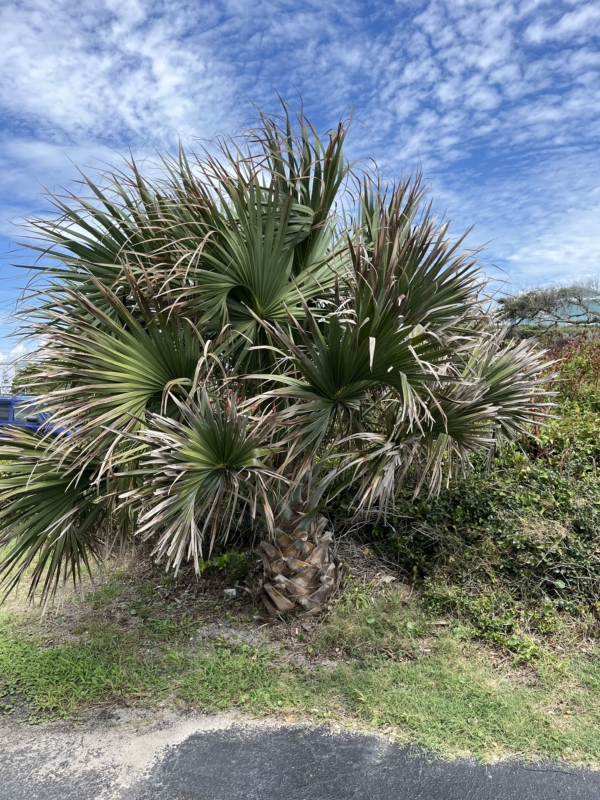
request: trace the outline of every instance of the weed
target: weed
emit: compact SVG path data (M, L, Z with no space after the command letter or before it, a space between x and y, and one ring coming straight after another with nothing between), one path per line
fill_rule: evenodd
M122 632L113 626L94 632L86 642L47 647L36 637L23 637L15 626L4 621L0 629L0 690L11 696L17 693L26 699L35 710L65 715L82 705L112 698L141 698L150 694L158 697L168 689L160 673L160 661L148 657L138 650L136 637Z
M229 583L241 583L249 577L254 568L256 559L249 553L240 553L236 551L228 551L207 561L200 559L200 571L202 574L206 573L217 572L223 575Z
M359 583L353 575L351 573L345 577L341 588L342 592L339 602L343 607L353 607L357 609L368 609L374 601L373 596L373 588L374 582L372 581L365 583Z
M357 594L357 585L352 586L336 605L333 612L327 622L319 628L313 643L322 651L332 649L357 657L379 654L394 658L400 658L414 655L419 650L419 639L426 635L428 628L428 623L421 609L415 604L406 604L398 588L394 587L387 588L374 595ZM369 603L363 603L364 596L368 597ZM361 600L357 604L357 596Z

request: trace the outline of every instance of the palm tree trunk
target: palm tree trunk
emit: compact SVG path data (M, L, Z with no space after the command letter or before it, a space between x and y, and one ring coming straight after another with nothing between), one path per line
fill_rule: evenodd
M296 527L291 534L276 528L274 542L262 541L259 547L264 569L263 601L271 617L288 612L316 613L322 609L338 587L339 581L339 568L333 556L331 549L334 533L324 530L328 522L323 516L311 523L307 531Z

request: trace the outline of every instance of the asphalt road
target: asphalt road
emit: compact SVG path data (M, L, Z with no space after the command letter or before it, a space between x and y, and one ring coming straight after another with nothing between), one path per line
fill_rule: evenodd
M401 748L377 737L294 726L280 727L243 723L228 715L210 717L123 711L118 717L84 722L79 729L59 724L30 727L0 720L0 800L286 800L598 800L600 796L600 773L561 768L550 763L526 764L507 762L486 766L464 760L443 762L413 748Z

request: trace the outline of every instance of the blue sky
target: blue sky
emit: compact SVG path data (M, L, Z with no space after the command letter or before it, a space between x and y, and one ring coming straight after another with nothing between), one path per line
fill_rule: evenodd
M373 158L392 175L422 169L432 189L435 210L450 217L455 234L475 224L468 244L486 246L482 257L493 274L506 276L518 289L597 275L600 265L600 0L371 0L225 0L221 2L173 0L3 0L0 13L0 313L9 313L25 278L10 266L19 257L17 221L27 215L48 213L42 188L73 187L77 165L91 171L129 149L140 158L159 148L173 148L179 137L188 144L221 131L233 132L252 117L252 103L275 111L278 93L297 107L301 96L307 114L323 131L352 111L355 120L349 142L351 158ZM12 325L6 316L0 319L0 351L6 356L12 346L6 337Z

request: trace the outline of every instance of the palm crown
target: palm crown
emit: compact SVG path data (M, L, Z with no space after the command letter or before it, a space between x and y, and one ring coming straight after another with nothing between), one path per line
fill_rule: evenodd
M221 140L211 152L162 158L159 178L144 178L133 161L98 185L85 177L91 198L53 197L58 212L53 219L30 221L45 259L36 267L43 280L24 315L24 332L41 343L35 379L42 406L52 413L53 436L15 432L2 441L1 568L9 589L33 566L31 592L40 584L46 597L114 542L137 534L156 541L156 555L177 569L186 558L198 563L243 518L257 520L272 533L291 508L304 529L335 494L353 485L353 512L386 512L404 484L435 491L478 451L491 451L499 440L516 436L541 409L542 358L530 344L507 341L487 305L483 275L474 255L448 236L447 224L433 217L420 177L389 184L371 172L360 175L343 158L347 126L341 124L323 140L302 115L293 120L285 109L283 117L262 116L257 127L238 140Z

